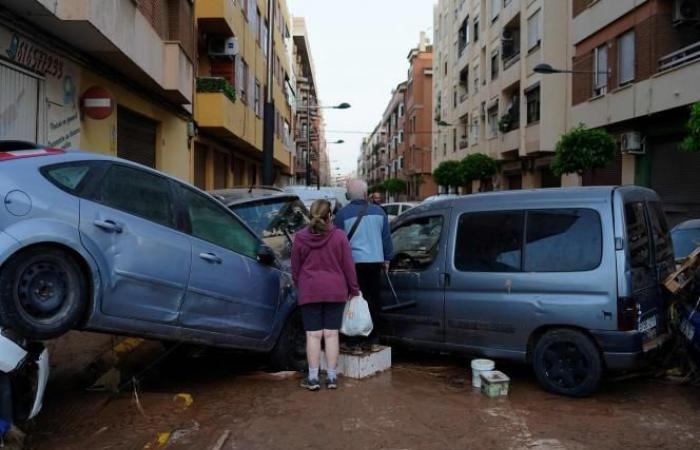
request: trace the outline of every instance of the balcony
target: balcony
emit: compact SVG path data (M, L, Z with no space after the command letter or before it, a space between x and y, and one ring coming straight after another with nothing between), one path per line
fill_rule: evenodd
M234 26L236 14L241 12L236 8L234 0L199 0L195 2L195 16L197 20L199 30L206 33L225 35L230 36L234 35Z
M52 35L124 74L144 88L180 104L192 103L192 89L194 72L192 63L178 42L169 42L160 35L138 8L137 2L120 0L66 0L58 2L54 0L5 0L3 5L39 28L49 31Z
M700 60L700 41L664 56L659 59L658 71L660 72L672 69L694 61Z

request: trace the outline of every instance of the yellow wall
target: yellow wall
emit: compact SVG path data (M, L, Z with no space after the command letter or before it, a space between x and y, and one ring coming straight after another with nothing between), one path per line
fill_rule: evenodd
M92 86L100 86L109 90L115 99L117 104L150 118L158 122L156 146L156 168L171 175L188 182L192 180L191 161L191 154L187 134L187 120L172 113L127 89L95 74L82 68L80 94ZM81 147L85 150L117 156L117 112L116 107L111 116L102 120L94 120L84 115L81 122Z

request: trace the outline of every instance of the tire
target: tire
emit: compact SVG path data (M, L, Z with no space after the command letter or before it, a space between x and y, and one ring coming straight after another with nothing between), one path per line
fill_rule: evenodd
M578 331L565 329L547 331L537 342L533 354L532 364L537 380L544 389L555 394L573 397L585 397L596 391L600 385L603 373L603 365L600 352L593 342L584 334Z
M276 345L270 355L270 361L274 370L292 370L302 372L306 370L308 365L306 357L306 334L304 330L300 311L297 308L288 318L281 332Z
M75 328L83 317L88 303L88 291L86 279L80 267L73 257L66 251L54 248L38 247L23 251L10 258L0 271L0 324L17 332L28 339L44 340L56 338Z

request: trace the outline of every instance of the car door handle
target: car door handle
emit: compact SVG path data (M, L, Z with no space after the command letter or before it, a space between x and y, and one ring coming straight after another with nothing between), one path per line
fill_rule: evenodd
M211 263L220 264L222 263L222 259L214 254L212 253L200 253L199 257L202 259Z
M108 232L121 233L123 230L122 226L119 225L115 222L111 220L95 220L94 225L103 230Z

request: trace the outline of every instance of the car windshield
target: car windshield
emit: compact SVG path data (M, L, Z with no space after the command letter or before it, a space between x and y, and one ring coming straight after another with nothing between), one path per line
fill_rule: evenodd
M283 260L289 259L291 255L291 236L308 224L308 211L302 202L296 198L289 197L287 198L271 198L234 205L230 207L244 222L249 225L260 238Z
M672 239L675 257L678 258L684 258L690 255L696 248L700 246L700 229L685 229L683 230L677 230L672 233Z

